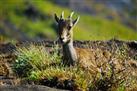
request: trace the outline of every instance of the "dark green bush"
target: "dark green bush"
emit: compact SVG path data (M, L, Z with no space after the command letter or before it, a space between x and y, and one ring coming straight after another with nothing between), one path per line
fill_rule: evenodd
M13 65L13 70L19 75L17 76L23 77L27 77L28 73L31 71L32 67L29 62L29 58L24 55L20 56L18 56L17 59L16 59L14 64Z

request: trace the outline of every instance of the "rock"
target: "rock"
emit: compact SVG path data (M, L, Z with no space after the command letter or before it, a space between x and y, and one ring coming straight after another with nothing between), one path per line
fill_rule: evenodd
M69 91L67 90L61 90L57 89L44 86L36 85L26 85L14 86L10 85L12 86L0 86L0 91Z

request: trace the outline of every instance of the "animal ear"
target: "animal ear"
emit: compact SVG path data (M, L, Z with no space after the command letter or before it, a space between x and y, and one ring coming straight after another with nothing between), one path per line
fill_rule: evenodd
M64 19L64 11L62 11L62 15L61 13L60 19Z
M78 16L78 18L73 21L73 26L75 26L78 22L80 18L80 16Z
M57 15L56 14L55 12L54 17L57 23L59 22L59 19Z

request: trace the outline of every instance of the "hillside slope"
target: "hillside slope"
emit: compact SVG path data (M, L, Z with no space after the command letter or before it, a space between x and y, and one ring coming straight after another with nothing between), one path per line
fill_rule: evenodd
M0 23L0 36L9 37L7 38L13 39L18 39L18 37L16 38L16 33L14 32L9 33L8 31L14 31L17 29L20 34L24 34L29 38L37 39L46 38L55 39L56 37L56 32L55 34L56 29L56 25L54 19L54 13L57 13L59 16L63 10L65 13L66 18L72 10L59 6L48 1L41 0L37 1L33 1L33 0L28 1L20 0L21 1L15 0L14 1L6 0L4 1L0 1L0 18L1 16ZM74 29L74 38L77 40L107 40L113 38L115 38L123 40L137 40L137 32L134 31L126 26L125 26L121 24L117 21L109 21L111 20L104 19L98 16L91 16L84 14L76 12L76 15L74 15L74 19L75 17L76 19L77 15L80 15L80 20L78 24ZM4 21L8 22L8 23L8 24L5 24ZM9 24L8 26L9 23L13 28L9 27Z

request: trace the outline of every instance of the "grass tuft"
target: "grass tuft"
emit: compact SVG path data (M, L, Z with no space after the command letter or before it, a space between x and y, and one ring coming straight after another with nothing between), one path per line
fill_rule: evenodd
M26 48L27 47L19 48L18 48L16 53L17 57L17 58L14 64L13 68L16 73L18 73L19 77L26 78L29 80L36 82L38 84L44 85L57 88L71 90L76 90L89 91L87 90L94 91L109 91L107 90L114 91L124 91L128 89L131 89L136 87L135 83L137 82L137 76L133 74L133 68L129 63L131 59L128 56L126 52L128 51L127 46L124 46L118 47L118 45L112 44L112 49L110 52L99 49L96 49L95 53L96 58L95 60L96 64L93 69L92 67L88 69L80 67L81 66L71 66L69 67L62 64L61 54L58 52L59 48L58 45L54 47L50 48L46 48L42 46L35 46L31 45L30 47Z

